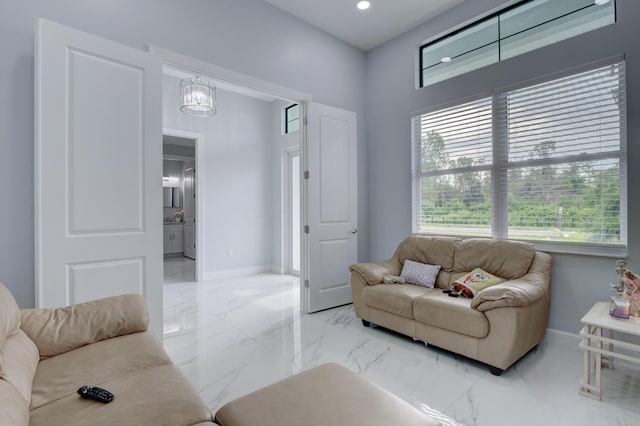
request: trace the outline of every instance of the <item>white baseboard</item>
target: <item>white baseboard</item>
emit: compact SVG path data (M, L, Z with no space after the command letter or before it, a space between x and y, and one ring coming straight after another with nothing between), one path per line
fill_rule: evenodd
M204 273L204 280L209 280L239 276L244 276L265 273L271 273L281 275L287 274L286 270L283 266L273 265L259 265L256 266L234 269L223 270Z
M575 339L577 341L581 340L581 337L576 333L572 333L554 329L548 328L546 333L550 333L552 335L556 335L561 336L567 338Z
M271 271L272 273L282 275L286 273L286 269L282 266L275 265L271 265Z

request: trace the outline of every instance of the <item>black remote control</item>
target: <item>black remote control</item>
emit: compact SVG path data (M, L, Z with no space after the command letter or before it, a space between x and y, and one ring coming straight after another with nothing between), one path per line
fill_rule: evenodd
M83 386L76 391L82 398L91 399L104 403L109 403L114 399L114 395L110 392L102 388L94 386Z

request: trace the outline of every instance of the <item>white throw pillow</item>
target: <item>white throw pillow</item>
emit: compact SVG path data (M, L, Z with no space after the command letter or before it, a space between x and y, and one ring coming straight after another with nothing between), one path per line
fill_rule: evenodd
M425 264L409 260L405 260L401 275L401 277L408 283L426 287L433 288L438 274L441 268L441 265L433 265Z

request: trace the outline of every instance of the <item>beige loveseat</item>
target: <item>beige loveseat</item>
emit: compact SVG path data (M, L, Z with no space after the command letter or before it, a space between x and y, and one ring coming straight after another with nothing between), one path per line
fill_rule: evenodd
M179 425L212 424L212 414L180 371L175 367L162 347L151 333L147 331L148 311L146 302L142 296L134 295L119 296L57 309L19 309L11 293L0 282L0 425L62 426L77 425ZM83 385L101 386L115 394L114 400L107 404L80 398L76 391Z
M532 244L505 240L472 238L468 239L416 235L409 237L400 244L392 258L382 262L354 264L350 268L350 278L355 311L365 326L372 323L487 364L493 374L499 375L539 343L544 337L547 328L550 304L549 284L551 269L551 256L535 250ZM443 293L443 289L449 289L454 281L475 269L480 268L507 281L478 292L473 299L460 297L455 298ZM441 266L433 289L410 284L383 284L383 278L388 275L399 276L406 260Z

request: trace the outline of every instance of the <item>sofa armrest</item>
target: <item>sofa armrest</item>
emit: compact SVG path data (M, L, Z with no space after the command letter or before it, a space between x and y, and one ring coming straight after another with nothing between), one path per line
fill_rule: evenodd
M383 281L383 277L387 275L392 275L396 276L400 274L401 270L401 264L395 257L384 261L375 263L360 263L351 265L349 269L351 273L356 273L360 275L368 285L372 285L381 284Z
M551 256L545 253L537 252L528 273L523 277L507 281L480 291L473 299L471 303L471 307L480 311L486 311L497 308L504 307L519 307L528 306L545 297L549 302L549 285L551 269Z
M141 295L130 294L106 298L62 308L44 309L21 309L22 319L21 328L36 345L42 359L70 351L82 346L122 335L146 331L148 326L149 318L147 302Z

